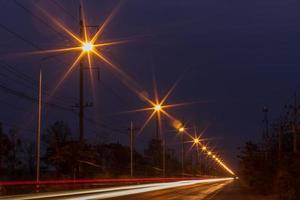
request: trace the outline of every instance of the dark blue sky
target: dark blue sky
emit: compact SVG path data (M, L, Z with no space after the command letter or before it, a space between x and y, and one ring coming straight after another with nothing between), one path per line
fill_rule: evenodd
M154 71L158 83L160 94L164 94L185 70L189 69L168 101L170 103L188 101L202 101L202 103L181 107L169 111L175 116L203 128L208 126L205 137L217 137L213 142L228 162L236 160L237 147L242 145L247 140L261 138L262 107L266 105L270 108L271 116L277 116L286 102L300 83L299 72L300 16L299 12L300 2L295 0L255 0L251 1L225 0L187 0L129 0L123 2L119 11L104 33L102 39L135 38L130 43L107 48L103 52L139 83L147 91L152 92L152 75ZM0 55L36 50L30 43L36 44L39 48L46 49L69 46L74 43L62 30L51 27L51 21L41 14L34 4L40 6L60 20L72 30L78 34L78 0L52 1L20 1L1 0L0 26ZM95 108L88 108L87 116L102 124L100 130L98 125L87 123L86 138L98 140L127 142L126 129L132 119L139 125L146 118L147 114L111 115L115 113L147 106L126 87L102 63L96 63L100 68L100 81L96 81L95 100L90 89L88 72L86 75L86 100L94 102ZM0 69L0 84L32 96L36 96L35 85L40 61L45 55L38 56L14 57L0 56L19 73L13 73L3 66ZM35 105L29 100L9 94L1 89L1 108L0 121L7 125L15 125L24 131L27 138L33 138L35 121ZM115 0L84 1L88 23L92 25L100 24L119 3ZM75 70L63 86L50 101L68 108L75 104L78 94L78 72ZM54 59L43 62L45 74L45 84L51 89L76 54L60 55L59 60ZM44 127L58 118L67 121L77 135L77 116L68 111L47 107L44 116ZM141 148L153 134L153 123L138 138ZM3 26L20 35L25 41L8 32ZM111 133L111 128L119 130ZM105 129L104 124L110 127Z

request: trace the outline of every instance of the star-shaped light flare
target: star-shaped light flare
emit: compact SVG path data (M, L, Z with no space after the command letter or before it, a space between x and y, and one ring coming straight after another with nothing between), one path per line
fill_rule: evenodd
M173 116L167 111L170 108L186 105L191 103L166 104L166 102L168 98L174 90L179 81L179 79L175 82L163 97L162 99L159 98L156 81L155 82L155 78L153 78L154 92L154 100L152 100L145 95L141 95L142 99L146 101L150 106L145 108L137 109L129 111L123 112L124 113L141 112L150 111L150 114L141 127L139 132L137 133L141 133L150 121L156 116L158 121L159 129L161 129L161 120L162 116L164 116L169 120L174 123L174 122L178 122L178 124L182 125L182 123Z
M105 29L112 19L116 12L119 8L119 6L115 9L113 11L104 22L98 29L96 33L91 37L89 36L84 9L81 9L82 36L79 36L70 30L70 29L57 19L51 15L44 9L37 6L37 7L45 16L51 20L56 27L62 30L73 39L74 46L65 48L60 48L44 50L21 53L24 55L34 55L56 53L60 54L58 53L78 52L77 56L74 60L69 66L63 76L58 82L57 86L54 89L53 93L58 89L63 82L69 75L83 58L87 59L89 69L92 76L92 58L97 58L104 63L109 66L120 75L126 78L130 79L130 77L118 68L115 64L102 54L99 50L101 48L128 42L130 40L123 40L107 41L99 40L101 37Z

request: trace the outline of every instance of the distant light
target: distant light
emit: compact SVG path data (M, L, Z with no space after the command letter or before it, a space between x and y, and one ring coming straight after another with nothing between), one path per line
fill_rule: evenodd
M209 150L208 155L211 155L213 153L210 151Z
M160 111L162 109L161 105L157 104L159 105L155 105L154 108L155 111Z
M182 121L181 123L179 120L174 120L172 123L172 124L174 128L179 130L182 126L183 127Z
M216 156L214 155L211 157L216 158Z
M91 42L87 42L85 43L84 43L82 47L83 51L88 52L92 50L93 48L93 44Z
M184 127L180 127L179 130L179 132L184 132L185 130L185 128Z
M208 147L204 146L202 148L203 151L207 150L207 148Z
M199 144L200 141L199 138L196 138L192 141L194 141L194 144Z

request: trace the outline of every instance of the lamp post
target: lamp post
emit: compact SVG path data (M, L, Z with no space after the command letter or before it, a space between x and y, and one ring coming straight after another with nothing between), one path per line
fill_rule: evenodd
M133 123L131 120L130 127L130 172L132 178L133 176Z
M37 184L39 183L40 179L40 147L41 129L41 122L42 104L42 71L40 67L39 73L38 90L38 103L37 124L36 142L36 180Z
M160 104L155 104L153 107L155 113L156 111L156 139L159 140L160 129L159 125L160 117L159 118L160 113L162 110L162 105ZM165 163L166 159L165 156L166 150L165 143L165 139L166 138L162 137L162 143L161 141L162 149L162 167L163 177L165 177L165 171L166 171L165 167L166 167Z
M55 55L51 55L43 58L40 60L39 69L38 88L38 104L37 121L36 140L36 177L37 187L40 180L40 162L41 144L40 146L41 141L41 137L42 121L42 115L43 109L42 111L43 97L42 93L43 91L43 70L42 72L43 67L42 63L45 61L56 57L60 55L56 54Z
M37 122L36 141L36 177L37 187L40 180L40 151L41 153L40 144L41 138L42 120L42 92L43 88L42 87L43 75L42 71L43 65L42 67L42 62L46 60L54 57L59 55L53 55L45 57L44 58L40 60L39 70L38 89L38 103Z
M181 171L183 177L184 175L184 135L185 129L184 127L180 127L178 130L181 135Z
M195 137L193 140L193 142L196 147L196 155L195 166L194 170L195 168L195 176L197 174L197 170L199 158L199 153L198 148L200 144L200 140L199 137Z
M204 172L201 174L206 175L207 173L207 159L205 155L204 153L202 158L204 159L202 159L203 161L203 168L202 172ZM202 149L202 153L203 153L207 150L207 147L206 146L202 146L201 151Z

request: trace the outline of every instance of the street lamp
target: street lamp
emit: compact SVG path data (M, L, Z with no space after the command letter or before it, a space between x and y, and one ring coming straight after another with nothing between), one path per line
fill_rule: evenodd
M158 104L154 106L154 110L157 112L161 111L162 110L162 106L159 104Z
M93 45L91 42L87 42L82 45L82 49L84 52L88 52L92 51L94 46Z
M199 161L200 156L199 154L199 150L198 146L200 145L200 138L199 136L194 138L193 139L193 147L195 144L196 148L196 164L195 171L196 175L197 173L198 164L200 163L200 171L201 171L201 162L200 162Z
M40 147L41 129L41 122L42 104L42 71L40 68L39 74L38 97L38 117L37 127L36 140L36 179L37 185L40 179ZM37 186L38 188L38 185Z
M44 58L40 60L39 72L38 89L38 108L37 119L37 123L36 142L36 179L37 183L39 182L40 178L40 144L41 138L42 120L42 89L43 91L42 84L43 78L42 67L43 69L42 62L44 62L46 60L54 58L59 55L55 54L57 55L52 55L45 57Z
M183 133L185 130L185 128L183 127L181 127L177 130L181 133Z
M199 138L194 138L193 142L194 142L195 145L198 145L200 142Z
M159 120L160 122L160 112L162 111L162 107L161 104L154 104L153 108L154 110L154 115L156 112L156 139L160 138L159 137L160 127ZM162 151L163 157L163 164L162 162L163 166L162 165L163 169L163 176L165 176L166 171L165 167L166 169L165 160L166 159L165 156L166 150L165 143L165 139L163 135L162 140L163 153Z
M203 157L204 161L203 164L204 162L203 169L203 174L205 174L207 170L206 162L207 158L205 157ZM207 147L206 146L202 146L202 148L201 148L203 152L207 151Z
M185 129L183 126L178 129L179 133L181 133L181 139L182 143L181 148L182 146L181 153L181 161L182 167L181 165L182 169L182 176L184 176L184 135Z

